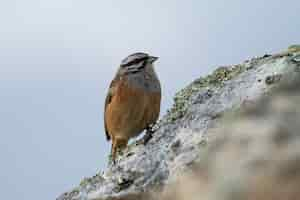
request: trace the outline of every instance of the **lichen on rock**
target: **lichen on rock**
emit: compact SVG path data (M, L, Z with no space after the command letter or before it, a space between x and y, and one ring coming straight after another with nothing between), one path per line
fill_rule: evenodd
M199 199L200 196L207 200L213 200L218 199L223 200L246 199L264 200L283 199L298 199L300 194L299 190L300 180L300 136L299 132L300 108L298 105L300 101L300 77L299 80L282 86L278 88L270 95L256 102L254 106L244 108L234 115L225 115L223 120L213 129L210 132L214 138L203 151L200 152L201 161L195 165L185 174L179 178L173 183L167 186L164 191L157 199L162 200L186 200Z
M288 47L288 51L291 52L299 52L300 50L300 45L292 45Z
M184 116L189 105L189 101L191 96L196 93L205 88L213 88L222 87L223 83L226 81L230 80L246 70L246 66L244 65L233 65L235 66L224 67L220 67L216 69L213 73L204 78L201 77L195 80L185 88L176 93L174 99L174 104L172 108L168 111L168 121L172 122L181 117Z

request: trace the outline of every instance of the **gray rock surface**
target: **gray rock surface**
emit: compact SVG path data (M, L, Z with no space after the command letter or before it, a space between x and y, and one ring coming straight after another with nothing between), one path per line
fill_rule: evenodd
M298 81L291 84L284 85L277 89L254 104L245 106L237 112L229 112L225 114L223 119L218 122L215 127L209 130L209 135L210 141L205 149L200 152L200 160L197 164L192 166L175 181L164 188L164 191L153 199L166 200L194 200L198 199L207 200L263 200L286 199L294 200L299 199L300 195L300 123L300 77Z
M202 162L202 155L210 142L210 133L223 119L224 113L233 112L245 106L251 106L261 97L268 95L271 90L282 82L289 82L300 78L300 71L299 50L291 48L283 53L272 55L266 55L262 57L252 59L241 64L231 66L221 67L205 78L199 78L182 90L177 93L174 99L175 103L166 115L158 123L153 137L146 146L141 144L133 143L118 157L118 161L115 166L111 166L102 173L98 174L93 177L82 180L79 186L57 198L59 200L76 200L135 199L150 199L163 190L165 186L172 185L178 178L183 173L190 170L196 164Z

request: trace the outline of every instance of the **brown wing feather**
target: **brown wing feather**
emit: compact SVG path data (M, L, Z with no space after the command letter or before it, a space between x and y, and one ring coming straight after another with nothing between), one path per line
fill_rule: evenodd
M115 88L118 81L120 77L117 75L112 81L109 88L108 93L105 99L104 117L104 123L106 138L108 142L111 138L110 139L110 135L107 128L106 119L106 111L107 107L111 102L112 99L114 95L114 88Z
M107 129L106 120L106 113L105 115L107 106L111 101L112 96L109 91L108 93L105 100L104 116L104 123L106 138L108 142L110 140L110 136Z

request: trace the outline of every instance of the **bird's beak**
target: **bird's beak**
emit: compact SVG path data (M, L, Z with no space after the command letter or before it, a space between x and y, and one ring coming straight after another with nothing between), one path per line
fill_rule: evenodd
M150 63L154 63L155 61L159 59L159 57L150 56L149 58L148 58Z

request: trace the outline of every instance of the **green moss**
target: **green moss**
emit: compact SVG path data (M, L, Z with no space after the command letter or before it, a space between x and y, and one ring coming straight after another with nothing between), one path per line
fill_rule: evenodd
M119 192L128 188L134 183L134 180L128 180L123 179L119 180L118 184L114 189L115 192Z
M108 164L111 165L113 161L112 157L112 153L111 152L108 156Z
M288 51L291 52L296 52L300 51L300 45L292 45L288 47Z
M233 65L235 66L227 67L221 67L217 69L211 74L204 78L201 78L197 79L185 88L180 91L175 95L174 100L174 104L172 108L168 111L167 120L168 122L172 122L184 116L187 110L189 101L191 96L200 90L207 87L217 88L223 86L225 81L230 80L235 77L241 73L246 69L244 65Z
M274 74L276 75L271 75L266 77L265 82L268 86L269 85L276 83L280 81L282 77L282 74Z
M78 184L82 187L83 187L87 186L91 181L92 183L92 178L83 178L80 182L80 184Z
M104 181L104 179L98 172L95 176L87 178L83 178L83 180L81 180L80 185L80 187L85 187L91 185L95 185L101 182L102 181Z
M199 147L202 148L200 147L205 147L209 144L208 143L206 139L201 140L198 144Z
M70 198L71 199L75 198L73 199L77 198L80 193L80 189L78 187L74 188L71 192L63 194L69 197L68 200Z
M119 156L122 157L127 153L127 152L131 150L134 145L130 144L129 143L125 149L119 149L118 147L116 154L116 160ZM111 152L108 156L108 163L110 166L113 162L112 154Z

